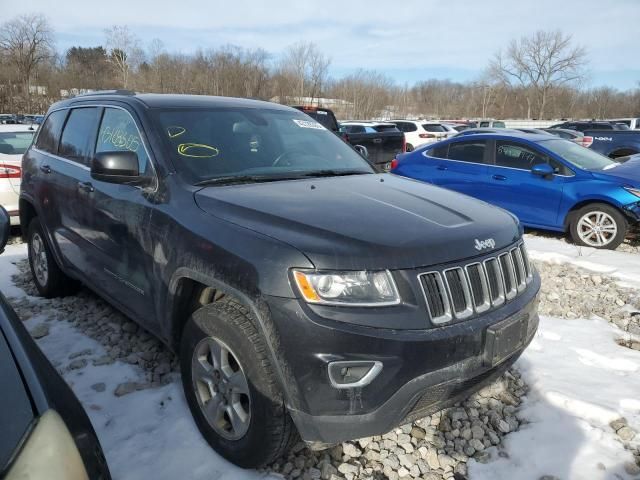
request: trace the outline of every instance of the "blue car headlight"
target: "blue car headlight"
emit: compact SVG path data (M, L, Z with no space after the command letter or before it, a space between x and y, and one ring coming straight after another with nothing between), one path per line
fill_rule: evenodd
M628 187L623 187L625 190L634 195L638 197L640 197L640 188Z

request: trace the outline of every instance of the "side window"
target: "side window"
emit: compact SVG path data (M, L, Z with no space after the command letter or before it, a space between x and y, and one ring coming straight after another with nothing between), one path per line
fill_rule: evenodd
M462 141L449 144L448 158L454 160L462 161L481 164L484 163L484 157L486 146L486 140L469 140L467 141Z
M405 130L402 131L407 132L413 132L417 131L417 126L413 123L405 123Z
M95 134L97 126L99 109L95 107L86 107L84 108L75 108L71 110L63 131L58 150L58 155L79 163L88 164L88 160L91 153L91 147Z
M135 122L129 113L120 109L106 107L104 111L98 134L96 146L96 153L118 151L131 151L136 153L138 157L140 172L143 173L147 172L148 166L148 157Z
M53 154L57 154L60 136L62 129L68 110L59 110L51 113L41 128L35 146L40 150Z
M543 163L550 163L549 157L534 149L519 143L503 141L496 141L496 154L495 161L497 166L529 170L535 165Z
M481 128L485 128L489 127L489 122L480 122L480 123L479 127Z
M405 123L403 122L394 122L396 126L399 131L404 132L406 131L405 127Z
M432 148L428 151L428 155L432 157L437 158L446 159L447 157L448 149L448 145L444 145L433 148Z

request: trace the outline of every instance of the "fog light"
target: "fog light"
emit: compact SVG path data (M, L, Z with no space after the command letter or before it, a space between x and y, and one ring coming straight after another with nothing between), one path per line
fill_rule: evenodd
M332 386L339 389L354 388L359 388L370 384L380 372L383 366L382 362L376 361L335 361L328 364L328 373Z

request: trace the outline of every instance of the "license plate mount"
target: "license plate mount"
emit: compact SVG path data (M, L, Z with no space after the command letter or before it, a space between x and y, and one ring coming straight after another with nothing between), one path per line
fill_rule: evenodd
M527 316L520 315L504 320L487 328L486 333L484 355L485 363L493 367L501 363L507 358L524 345L527 331Z

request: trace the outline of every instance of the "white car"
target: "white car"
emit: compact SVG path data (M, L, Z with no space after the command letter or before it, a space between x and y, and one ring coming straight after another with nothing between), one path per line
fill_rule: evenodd
M424 120L390 120L390 122L395 124L399 130L405 133L406 143L406 151L409 152L422 145L432 143L446 139L450 135L448 129L439 122L428 121Z
M0 125L0 204L8 211L11 221L11 225L19 225L19 214L18 210L21 175L21 164L23 155L32 142L35 131L35 127L28 125L15 124L13 125Z

